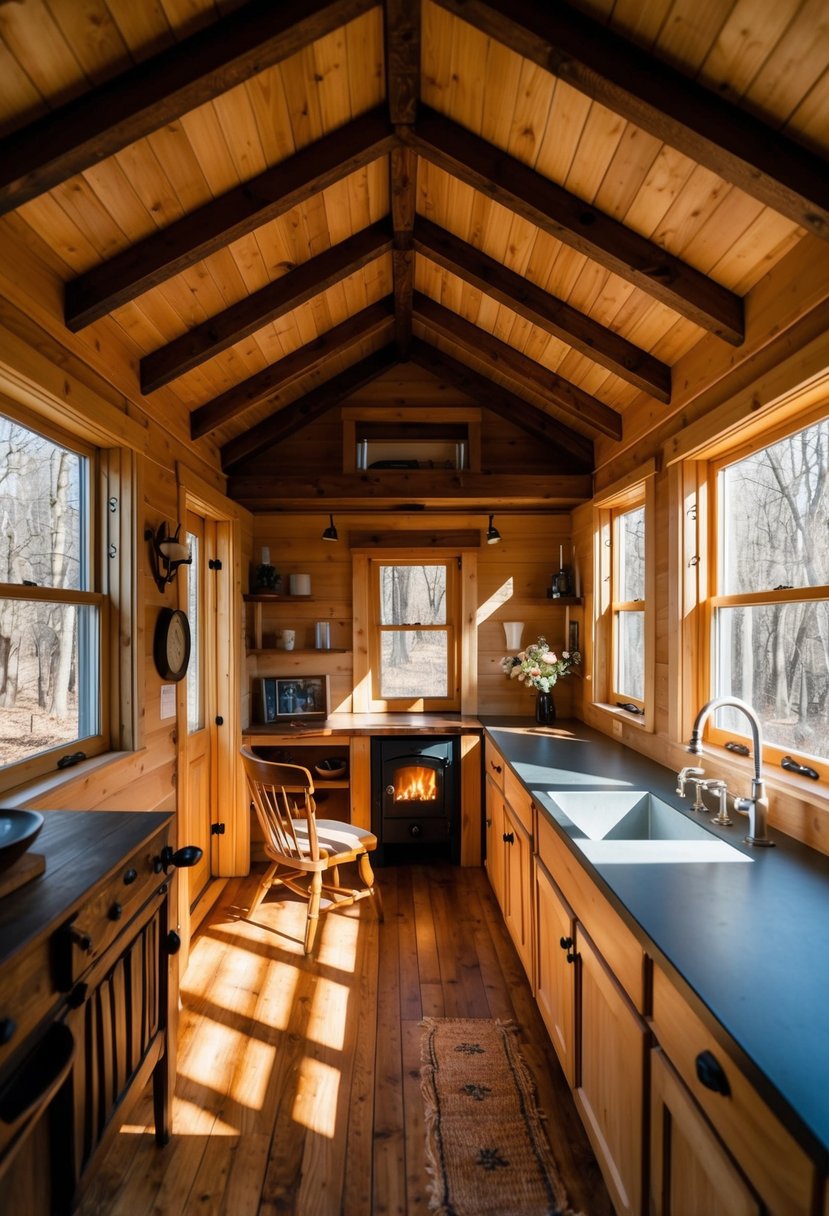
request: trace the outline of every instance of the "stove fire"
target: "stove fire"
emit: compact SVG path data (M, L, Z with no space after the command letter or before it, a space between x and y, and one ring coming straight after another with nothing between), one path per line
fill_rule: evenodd
M393 798L395 802L406 801L416 801L420 802L435 801L438 795L437 786L437 775L434 769L423 766L414 765L399 768L395 774Z

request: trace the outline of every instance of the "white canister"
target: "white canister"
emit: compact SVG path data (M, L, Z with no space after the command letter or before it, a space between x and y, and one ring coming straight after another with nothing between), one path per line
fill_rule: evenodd
M330 622L326 621L317 621L315 625L315 647L320 650L329 649L331 644L330 639Z
M288 651L293 651L295 644L295 631L293 630L286 629L282 631L282 637L284 649Z
M310 575L306 574L291 574L289 577L289 587L291 595L300 596L307 596L311 594L311 584Z

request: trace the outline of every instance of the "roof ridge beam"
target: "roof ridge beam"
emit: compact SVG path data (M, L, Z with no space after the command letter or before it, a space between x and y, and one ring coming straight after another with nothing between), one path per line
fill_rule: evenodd
M560 2L548 5L531 0L435 0L442 7L692 159L761 202L825 240L829 240L829 164L820 157L612 31Z
M73 333L270 221L388 152L397 141L382 105L341 126L262 173L135 244L67 284L65 306L65 323Z
M342 353L358 342L372 338L392 324L392 296L388 296L353 315L244 381L195 409L191 414L191 439L197 439L229 421L250 408L282 391L297 378L311 371L323 361Z
M559 339L636 387L665 403L671 400L671 368L650 354L463 240L429 220L419 216L416 221L414 239L415 250L554 337Z
M699 326L738 346L744 339L743 300L708 277L568 191L514 157L437 112L422 105L414 132L402 127L400 136L411 143L425 158L560 241L582 253Z
M300 13L292 0L252 0L221 21L202 30L4 138L0 144L0 215L38 196L219 95L294 54L373 7L377 0L305 0Z

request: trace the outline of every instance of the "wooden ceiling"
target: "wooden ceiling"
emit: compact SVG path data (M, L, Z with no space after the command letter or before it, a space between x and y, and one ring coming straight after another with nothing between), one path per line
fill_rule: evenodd
M398 362L410 360L520 424L559 437L579 472L590 469L590 440L623 437L625 412L644 398L663 408L671 402L673 366L705 336L739 347L750 290L806 236L829 239L829 33L824 0L586 0L577 8L544 0L308 0L302 5L282 0L0 0L0 237L26 244L65 283L64 322L69 331L93 334L102 351L113 336L134 351L137 385L151 410L186 409L193 438L216 443L228 473L318 417Z

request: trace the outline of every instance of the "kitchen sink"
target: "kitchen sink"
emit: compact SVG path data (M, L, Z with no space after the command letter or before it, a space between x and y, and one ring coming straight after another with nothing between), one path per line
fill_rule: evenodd
M593 791L544 790L544 800L576 846L590 859L597 862L635 863L702 862L752 862L751 858L685 814L648 791L602 789Z

